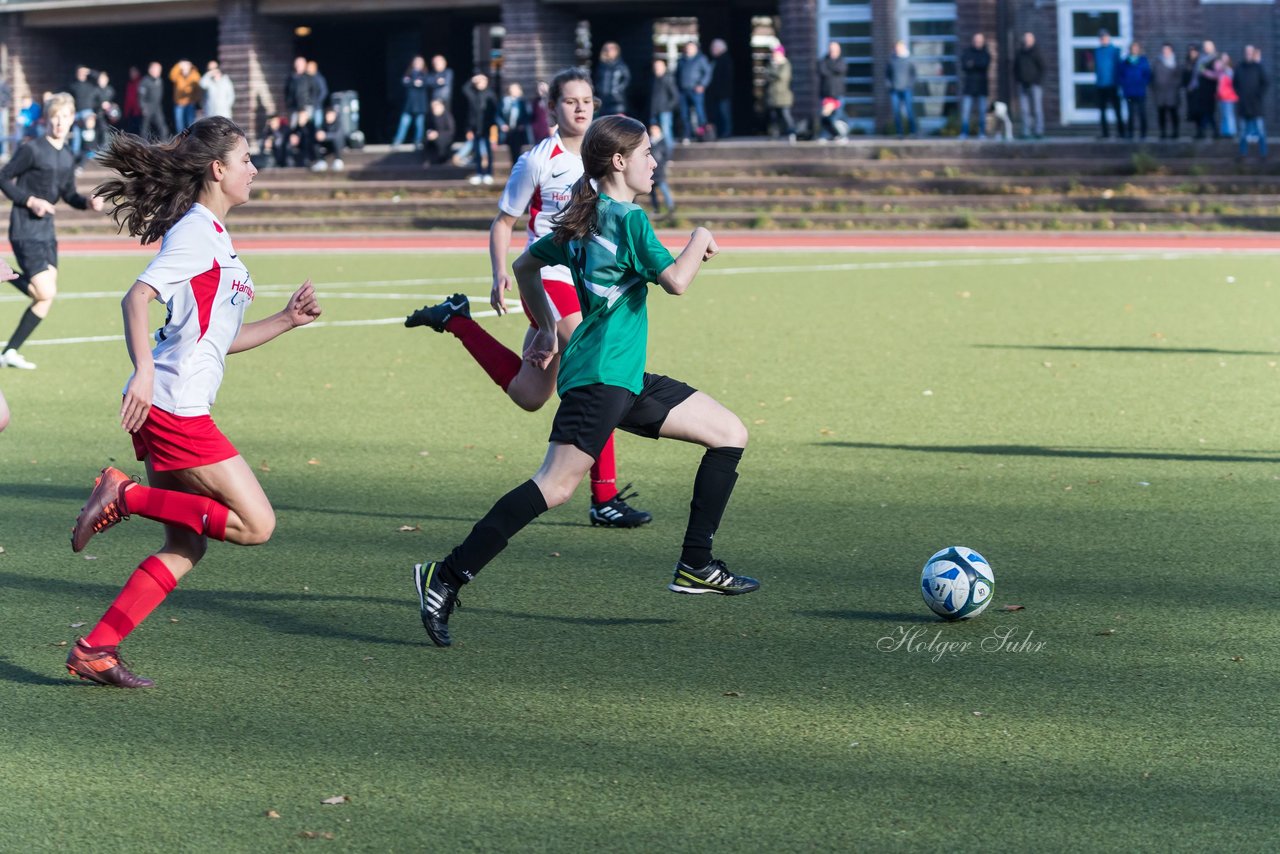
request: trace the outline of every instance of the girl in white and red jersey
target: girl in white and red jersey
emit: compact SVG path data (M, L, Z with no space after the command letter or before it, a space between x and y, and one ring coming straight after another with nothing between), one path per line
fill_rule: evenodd
M253 282L232 244L223 222L231 209L248 201L255 172L244 133L230 119L207 116L169 142L152 146L130 134L115 136L97 161L120 174L95 190L112 205L115 222L146 244L162 238L161 250L122 299L126 342L134 370L124 389L120 420L148 474L146 487L113 467L104 468L73 529L72 549L79 553L93 536L135 513L165 524L164 546L142 562L98 624L68 653L67 668L75 676L98 683L129 688L149 687L154 683L130 672L120 658L117 645L155 608L204 555L209 538L245 545L265 544L275 528L274 511L250 467L208 415L223 376L226 355L254 348L319 316L320 310L310 280L294 293L283 310L257 322L243 323L245 310L254 297ZM165 303L169 313L151 348L148 339L148 305L155 299Z
M575 67L559 72L550 83L549 96L557 123L557 132L520 156L514 165L490 230L490 256L493 280L490 303L499 315L507 314L506 295L513 287L506 262L516 220L528 212L527 241L530 245L551 232L554 218L569 204L572 186L584 173L579 147L595 112L595 99L590 74ZM459 339L471 355L516 404L527 411L537 411L555 392L559 357L544 369L523 361L522 356L497 340L471 318L469 300L464 294L454 294L448 301L413 312L404 322L407 327L428 326L440 333L446 330ZM591 525L628 528L645 524L653 519L649 513L630 507L625 500L635 495L622 493L617 489L614 444L612 435L591 470ZM562 351L583 317L570 272L566 267L547 267L543 272L543 281L551 304ZM538 328L532 312L522 304L530 325L525 337L524 348Z

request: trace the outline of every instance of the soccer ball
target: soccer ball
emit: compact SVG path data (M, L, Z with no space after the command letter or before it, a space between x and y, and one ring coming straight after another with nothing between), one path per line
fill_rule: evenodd
M946 620L958 620L977 616L987 607L993 596L995 585L993 570L988 562L977 551L961 546L953 546L938 551L925 563L921 578L922 595L929 608Z

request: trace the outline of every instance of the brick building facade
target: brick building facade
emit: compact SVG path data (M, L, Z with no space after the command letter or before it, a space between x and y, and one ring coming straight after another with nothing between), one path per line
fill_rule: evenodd
M366 0L357 4L336 0L11 0L0 7L0 69L13 88L16 100L65 87L79 62L109 71L120 96L129 66L191 58L199 66L215 56L238 87L235 118L253 133L280 107L293 55L316 57L333 90L351 89L361 93L364 127L370 141L386 141L399 109L399 77L410 55L442 53L459 72L459 87L472 68L488 68L527 86L569 64L586 61L604 40L618 40L636 75L636 102L642 104L650 57L677 46L655 44L656 23L669 20L703 42L724 37L735 59L737 126L760 131L759 69L773 37L785 44L793 62L797 117L812 116L816 100L815 60L830 39L840 41L850 64L846 113L855 128L880 133L889 125L889 102L883 70L898 38L909 42L919 75L915 102L926 133L954 121L957 55L976 31L984 32L993 55L991 95L1014 102L1008 61L1023 31L1035 32L1048 63L1045 102L1049 133L1091 128L1097 119L1085 56L1105 24L1122 47L1136 37L1154 55L1163 41L1173 42L1180 57L1189 43L1209 38L1238 59L1246 42L1258 46L1274 79L1280 44L1280 13L1275 0L860 0ZM1269 117L1280 116L1280 82L1268 93Z

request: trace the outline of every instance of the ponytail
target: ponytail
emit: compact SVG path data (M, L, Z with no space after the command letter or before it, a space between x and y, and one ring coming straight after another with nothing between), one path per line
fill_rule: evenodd
M572 185L570 203L553 220L552 238L554 243L562 245L574 240L581 240L597 230L597 208L600 196L591 179L585 174Z

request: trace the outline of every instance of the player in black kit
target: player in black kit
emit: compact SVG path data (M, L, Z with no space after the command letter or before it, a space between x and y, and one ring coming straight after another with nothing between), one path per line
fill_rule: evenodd
M0 189L14 204L10 217L9 238L21 274L11 283L33 300L0 354L0 366L33 370L36 366L17 351L48 313L57 292L57 248L54 219L56 203L61 199L77 209L103 210L103 200L95 196L86 198L75 189L75 159L65 144L74 119L74 100L68 93L58 93L49 98L44 107L48 136L21 145L0 173Z

